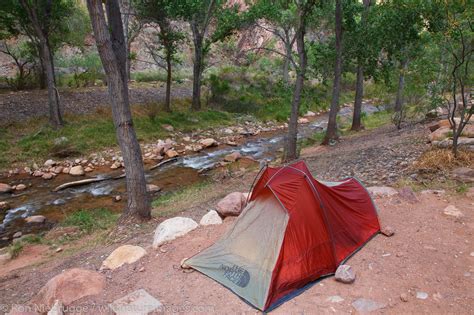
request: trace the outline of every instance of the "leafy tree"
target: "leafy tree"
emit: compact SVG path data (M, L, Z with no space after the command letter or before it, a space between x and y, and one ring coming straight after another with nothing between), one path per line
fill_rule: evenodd
M205 59L210 50L212 44L222 40L232 34L241 25L242 21L240 17L237 5L229 6L225 0L182 0L178 1L172 1L166 8L170 14L189 23L192 33L194 50L193 71L193 85L192 110L201 110L201 96L202 74L205 67Z
M60 34L65 26L64 20L72 14L75 4L74 0L40 0L36 1L26 0L4 0L0 8L0 25L5 38L6 32L11 36L26 35L37 48L41 64L45 75L48 91L50 124L55 127L61 127L63 123L62 111L59 100L59 95L56 87L52 43L53 34Z
M4 54L9 56L12 60L17 69L15 77L6 79L8 85L13 88L17 90L21 90L25 88L27 84L27 80L30 76L32 71L33 65L35 61L33 56L32 56L30 47L25 40L20 40L14 45L10 44L7 40L0 40L0 52Z
M145 23L154 23L158 26L158 30L154 36L158 40L153 40L145 44L149 52L156 64L167 72L166 88L165 109L171 112L171 94L172 72L172 64L178 61L176 56L180 43L184 38L184 34L172 23L173 15L168 11L173 1L169 0L134 0L134 5L141 21Z
M140 146L134 129L129 101L126 65L127 53L122 21L118 0L108 0L105 5L106 14L101 0L87 0L87 4L98 50L108 81L108 88L114 123L118 140L124 160L126 177L128 204L122 215L122 222L130 219L147 220L151 218L151 202L146 190L146 183Z

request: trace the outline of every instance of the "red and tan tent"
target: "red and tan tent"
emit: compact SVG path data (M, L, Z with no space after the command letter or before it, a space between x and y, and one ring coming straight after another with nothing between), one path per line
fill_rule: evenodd
M213 245L187 260L186 264L215 280L231 290L252 305L263 311L268 311L301 292L319 278L333 274L339 265L347 259L380 231L380 227L376 209L370 196L360 182L352 177L339 182L324 182L314 179L304 162L300 161L293 164L279 168L268 167L262 172L251 193L249 202L231 229Z

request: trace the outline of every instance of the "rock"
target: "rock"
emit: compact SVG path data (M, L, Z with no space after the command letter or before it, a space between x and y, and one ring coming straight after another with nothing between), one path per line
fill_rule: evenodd
M102 263L101 270L108 269L114 270L125 264L131 264L137 261L141 258L146 255L146 250L139 246L127 245L123 245L114 250Z
M16 231L18 232L14 233L12 237L15 239L16 238L18 238L22 236L22 232L20 231Z
M63 315L63 308L64 308L61 301L60 300L56 300L53 306L47 314L48 315Z
M209 212L202 217L200 221L200 225L206 226L209 225L217 225L222 224L223 221L222 220L218 213L214 210L210 210Z
M116 161L109 167L112 169L117 169L121 167L121 163L117 161Z
M415 203L419 202L419 201L416 195L410 187L404 187L398 190L398 192L399 196L403 199L411 203Z
M174 127L172 125L166 124L164 124L160 126L162 127L162 128L170 132L173 132L174 131Z
M408 302L408 295L406 293L402 293L401 295L400 293L400 300L404 302Z
M62 173L65 174L69 174L70 170L70 167L65 167L62 169Z
M12 191L12 187L9 185L4 183L0 183L0 193L8 193Z
M225 197L219 201L216 207L217 212L223 217L232 216L239 216L246 204L246 199L244 195L240 192L234 192L229 194Z
M155 231L153 243L153 247L156 248L168 241L174 240L178 237L182 236L195 229L199 226L193 219L182 217L175 217L166 220L159 224Z
M224 133L229 135L233 134L233 130L229 128L227 128L223 130Z
M32 176L37 177L41 177L45 174L41 171L39 170L37 170L33 172Z
M312 117L316 116L316 113L312 112L313 111L309 111L303 116L306 117Z
M309 119L305 118L299 118L298 121L299 124L305 124L309 123Z
M117 202L121 201L122 199L123 198L119 195L117 195L114 197L114 201Z
M236 151L232 153L227 155L224 157L224 161L229 162L234 162L236 161L242 157L240 153L241 152Z
M443 195L447 192L446 191L441 189L442 190L435 190L427 189L429 190L425 190L421 191L421 194L430 194L439 195Z
M0 211L2 211L10 209L10 206L8 202L4 201L0 201Z
M56 165L56 162L54 160L50 159L48 160L44 163L45 168L46 167L51 167Z
M92 172L94 169L91 167L87 166L84 170L84 172Z
M474 187L471 187L467 190L466 195L466 196L470 198L474 198ZM0 209L2 208L0 204Z
M474 169L466 167L460 167L462 168L457 168L452 171L451 174L452 178L461 182L466 183L470 183L474 182Z
M213 146L217 146L218 144L216 140L212 138L207 138L199 141L199 145L200 144L205 148L211 147Z
M449 137L449 136L452 132L451 128L449 127L441 127L433 131L429 136L428 134L428 138L430 142L437 141L441 141Z
M342 296L336 295L335 296L331 296L326 299L326 301L333 303L339 303L345 300L343 299L345 298L340 297Z
M352 283L355 281L356 275L352 267L348 265L340 265L337 269L335 275L335 279L340 282L348 284Z
M16 184L15 190L18 191L22 191L26 189L28 187L24 184L18 184L17 186Z
M158 186L153 184L147 184L146 187L148 192L153 193L158 192L162 189Z
M62 173L64 169L65 168L61 166L58 166L54 167L52 171L54 172L52 173L58 174Z
M386 304L363 298L358 299L352 303L352 305L357 312L361 313L367 313L382 309L386 307Z
M448 216L453 216L451 217L459 218L463 216L463 213L457 208L453 205L448 205L443 211L444 214Z
M428 294L426 292L418 291L416 293L416 298L419 299L424 300L428 298Z
M390 237L394 235L395 234L395 230L390 226L383 226L381 229L381 233L385 236Z
M117 315L125 315L136 314L143 315L151 313L156 310L162 307L162 303L156 299L143 289L140 289L114 301L113 303L109 304L110 309Z
M372 196L376 198L379 197L386 197L393 196L399 193L393 188L385 186L371 186L373 187L368 187L367 190Z
M165 153L168 158L172 158L177 156L179 155L178 152L172 149L168 150L167 149L166 153Z
M33 216L32 216L25 218L25 221L28 223L44 223L46 219L46 217L42 215L35 215Z
M464 128L461 134L462 137L473 138L474 136L474 125L472 124L467 124Z
M51 308L56 300L60 300L65 306L69 305L73 302L87 296L96 295L101 293L105 287L105 277L102 275L94 271L76 268L73 268L65 271L49 280L45 285L31 301L34 304Z
M85 174L84 170L82 165L78 165L73 167L72 167L69 172L70 175L75 176L81 176Z
M55 176L51 173L44 173L41 177L46 180L49 180L53 178Z

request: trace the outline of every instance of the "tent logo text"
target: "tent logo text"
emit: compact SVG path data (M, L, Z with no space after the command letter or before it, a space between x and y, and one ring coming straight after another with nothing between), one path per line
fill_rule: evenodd
M224 270L224 277L225 277L232 282L238 286L243 288L247 286L249 282L250 279L250 275L248 271L241 267L236 265L230 266L228 266L221 264L220 269Z

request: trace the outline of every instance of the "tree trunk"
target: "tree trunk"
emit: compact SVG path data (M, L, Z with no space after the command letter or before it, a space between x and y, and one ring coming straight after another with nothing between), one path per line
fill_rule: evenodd
M298 122L299 111L301 100L301 93L303 89L307 62L304 39L305 33L305 17L301 16L301 21L296 34L296 39L299 63L299 69L297 69L297 74L291 107L291 112L288 131L286 152L285 157L285 161L290 161L295 159L298 157L297 146ZM306 12L300 12L301 15L306 14Z
M171 112L171 103L170 105L171 99L171 94L172 74L172 68L171 57L168 52L167 58L166 56L167 68L167 73L166 88L165 105L165 109L167 112Z
M290 38L289 31L288 29L284 29L285 35L285 41L284 46L285 44L285 52L286 58L284 59L283 70L283 81L286 86L288 86L290 81L289 78L290 60L292 52L292 43Z
M354 107L353 118L351 130L356 131L363 129L363 127L361 123L362 101L363 97L363 90L364 78L362 64L361 66L360 62L357 68L357 72L356 89Z
M399 79L396 97L396 100L394 108L395 112L402 112L404 99L403 92L404 92L405 80L405 73L408 65L408 61L407 60L403 60L401 64L401 70L399 75Z
M87 4L99 53L108 81L108 88L116 134L122 153L125 166L127 193L127 206L122 215L122 222L130 218L146 220L151 218L151 208L150 199L147 193L141 150L134 130L128 95L128 85L126 75L126 44L124 39L122 23L119 6L117 0L110 0L106 2L108 26L105 17L101 0L87 0Z
M53 59L49 45L46 39L41 39L41 52L40 57L44 66L44 70L46 75L46 83L48 92L49 110L49 120L51 125L55 128L59 128L64 125L59 99L59 95L56 87L54 70Z
M336 120L339 109L339 98L341 85L342 63L342 0L336 0L335 21L335 25L336 41L335 45L336 51L336 56L334 72L334 78L331 104L328 122L328 125L325 137L323 141L324 145L330 144L330 142L338 139L337 130L337 122Z
M191 27L193 35L194 51L193 76L193 82L192 105L192 110L197 111L201 110L201 82L203 67L203 37L200 33L197 26L196 22L191 22Z

